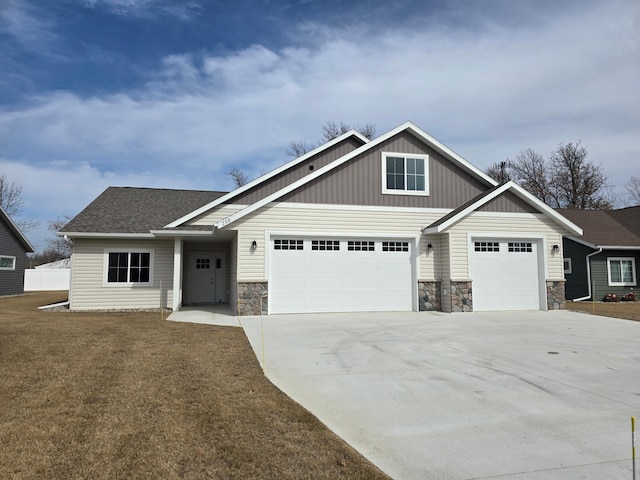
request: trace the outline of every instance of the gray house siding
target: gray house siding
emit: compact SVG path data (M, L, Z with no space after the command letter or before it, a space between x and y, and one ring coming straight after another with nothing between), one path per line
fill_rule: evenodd
M478 211L502 212L517 213L540 213L535 208L511 192L507 191L487 203L478 209Z
M426 144L407 132L403 132L329 172L316 181L307 184L282 197L281 201L309 203L428 208L454 208L486 190L488 186ZM382 152L392 152L429 155L429 175L430 195L424 196L382 194Z
M608 282L608 270L607 259L613 257L631 257L635 258L636 274L637 276L637 270L640 265L640 252L627 250L606 250L599 254L591 257L592 275L593 282L595 286L594 293L594 299L601 302L608 293L614 293L619 297L627 294L633 291L638 293L638 286L610 286Z
M15 270L0 270L0 296L22 294L24 291L24 274L26 263L26 250L22 244L16 237L4 219L0 217L0 255L16 257Z
M254 203L294 182L316 170L351 152L362 145L362 141L355 137L350 137L316 155L270 179L243 193L233 198L229 203L245 205Z
M567 300L571 300L588 296L589 292L588 279L586 261L586 256L594 251L593 249L570 239L564 237L563 242L563 257L571 259L571 273L565 273L566 284L565 285L565 295Z

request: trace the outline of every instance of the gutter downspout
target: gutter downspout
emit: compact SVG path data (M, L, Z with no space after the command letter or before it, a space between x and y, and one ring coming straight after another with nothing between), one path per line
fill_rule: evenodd
M582 301L592 297L591 286L590 261L590 257L591 257L603 252L603 248L599 247L597 251L591 253L586 256L587 277L588 283L588 294L587 296L574 299L572 301L576 302L577 301Z

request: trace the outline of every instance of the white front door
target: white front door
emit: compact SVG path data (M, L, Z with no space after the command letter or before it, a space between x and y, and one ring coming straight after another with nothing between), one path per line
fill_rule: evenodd
M224 265L224 255L220 253L191 253L189 267L189 303L206 303L223 302L225 298Z

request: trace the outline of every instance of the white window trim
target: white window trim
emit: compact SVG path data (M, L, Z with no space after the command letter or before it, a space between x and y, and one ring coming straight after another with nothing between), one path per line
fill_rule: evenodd
M563 270L565 274L572 274L572 260L570 257L566 257L564 258L563 259Z
M154 249L142 248L144 249L132 248L105 248L103 258L103 287L115 288L122 287L153 287L154 283ZM108 261L110 253L128 253L130 258L130 253L150 253L149 282L108 282L108 267L109 263Z
M16 258L15 256L5 255L0 255L0 258L11 259L12 261L12 266L10 267L0 267L0 270L5 271L14 271L16 268Z
M429 187L430 183L429 172L429 156L422 154L401 153L395 152L382 152L381 159L382 194L398 195L429 196ZM425 190L423 191L388 189L386 185L386 163L387 157L402 157L405 161L405 187L406 185L406 158L412 158L424 160L425 180Z
M607 262L608 286L636 286L636 272L635 257L607 257ZM611 270L610 266L612 261L631 261L632 267L632 282L613 282L611 279Z

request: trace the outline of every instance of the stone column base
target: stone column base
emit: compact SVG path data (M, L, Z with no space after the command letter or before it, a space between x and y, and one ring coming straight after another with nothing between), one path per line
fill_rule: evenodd
M261 315L267 315L268 311L268 286L267 282L238 282L238 295L236 315L240 316Z
M442 311L441 292L441 281L418 281L419 311Z
M472 289L472 281L463 281L459 282L451 281L450 285L451 303L451 308L452 312L473 312Z
M565 308L565 283L564 279L559 281L546 281L547 297L547 310L559 310Z

